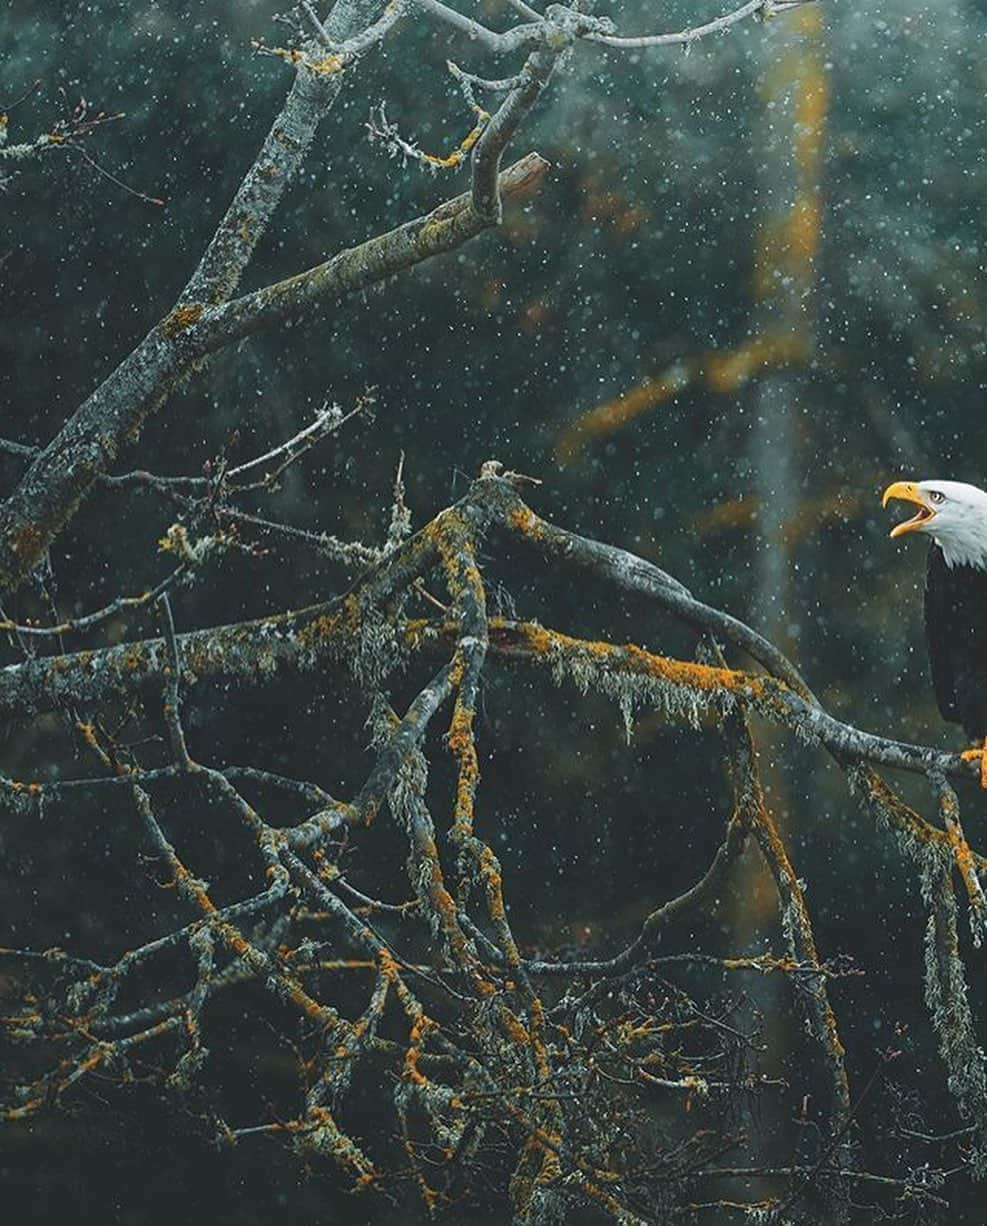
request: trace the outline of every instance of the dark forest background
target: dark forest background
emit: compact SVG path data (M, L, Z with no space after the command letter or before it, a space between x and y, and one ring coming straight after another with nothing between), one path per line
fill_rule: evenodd
M789 652L832 713L870 731L949 748L959 742L935 711L921 640L922 548L889 539L879 491L898 476L984 482L987 130L984 5L878 0L747 25L692 47L619 55L580 46L513 147L539 150L553 165L545 185L503 228L359 301L224 352L174 397L123 464L191 474L227 446L246 459L290 435L329 397L347 406L372 385L378 412L289 473L276 507L299 525L380 542L400 453L417 524L454 499L489 457L544 480L531 501L544 516L657 561L699 596L748 620ZM27 139L80 97L124 117L86 146L104 168L166 206L151 206L98 175L82 158L54 153L23 166L0 197L0 434L42 444L175 299L277 110L291 76L278 60L252 53L250 38L279 42L275 3L13 2L0 7L0 109L40 78L41 89L10 115L10 140ZM629 744L615 705L506 674L487 683L478 731L489 825L505 868L515 928L536 950L619 947L654 904L689 884L711 858L728 801L718 743L641 716ZM865 974L832 985L854 1086L867 1079L883 1046L905 1051L861 1121L875 1162L901 1158L881 1128L904 1101L931 1130L957 1127L922 1001L921 908L916 880L822 755L773 732L761 746L773 804L790 835L824 956L847 952ZM369 1220L370 1208L340 1196L330 1177L309 1176L273 1143L221 1155L138 1093L0 1134L0 1185L21 1221L161 1222L174 1216L228 1223ZM289 274L424 210L467 184L467 171L426 173L367 142L366 120L381 100L404 134L439 152L460 141L468 118L443 67L450 39L408 26L354 72L260 250L249 285ZM2 942L80 950L117 947L128 928L128 866L113 859L114 811L91 804L45 827L0 830ZM207 695L188 719L198 754L237 761L262 751L273 769L327 762L343 792L366 764L332 757L341 739L360 742L360 715L307 685L250 696ZM161 577L162 510L135 491L121 516L119 497L99 493L52 553L53 574L65 610L79 613ZM689 637L633 602L544 582L523 557L489 561L504 607L572 632L689 656ZM346 585L342 573L279 549L268 558L227 558L180 601L180 628L215 624L322 599ZM753 865L730 903L735 924L674 932L675 948L716 946L764 950L776 936ZM792 194L793 173L815 212L798 262L770 234ZM54 771L73 770L54 736L12 729L2 751L9 772L48 754ZM766 1150L791 1154L793 1105L785 1100L762 1108ZM788 57L801 57L783 89L806 92L795 122L777 106L771 79ZM659 15L670 30L716 14L677 1ZM623 0L622 29L653 29L653 6ZM953 1221L981 1221L982 1191L958 1191ZM769 1016L787 997L784 983L750 988ZM962 796L972 839L987 807L971 786ZM244 1020L241 1077L262 1082ZM788 1036L781 1065L798 1081L798 1036ZM0 494L12 487L20 463L0 457ZM983 953L973 953L971 975L980 1005ZM799 333L794 352L757 338Z

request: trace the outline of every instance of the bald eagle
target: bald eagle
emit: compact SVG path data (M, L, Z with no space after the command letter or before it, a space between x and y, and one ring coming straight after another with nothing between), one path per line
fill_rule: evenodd
M893 527L892 538L916 531L931 537L925 589L925 625L932 678L939 711L945 720L961 724L977 747L963 754L967 759L980 759L981 783L987 788L987 753L984 746L987 733L987 492L972 485L953 481L930 480L917 482L901 481L891 484L883 493L883 506L893 499L911 503L916 509L913 517Z

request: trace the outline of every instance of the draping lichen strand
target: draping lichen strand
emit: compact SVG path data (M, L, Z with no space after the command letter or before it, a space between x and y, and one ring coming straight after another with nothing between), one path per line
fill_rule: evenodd
M160 880L173 891L177 917L172 927L148 923L146 939L105 964L57 951L1 950L25 989L1 1021L3 1037L51 1060L0 1104L0 1117L8 1126L68 1100L89 1077L125 1078L131 1053L154 1049L164 1088L179 1098L198 1095L221 1036L212 1020L223 999L252 982L283 1010L303 1092L296 1116L250 1122L211 1118L218 1141L238 1145L277 1135L306 1158L336 1166L354 1190L371 1192L402 1171L430 1214L461 1193L473 1163L497 1162L517 1221L565 1220L582 1203L621 1223L663 1220L688 1178L727 1143L749 1046L731 1024L733 1003L702 1005L669 982L656 938L677 932L679 918L714 904L751 835L774 877L785 949L778 956L712 959L732 974L771 969L790 977L826 1094L826 1133L840 1177L827 1172L823 1198L832 1222L845 1220L854 1167L851 1100L841 1043L803 887L757 776L750 717L768 718L835 756L865 808L919 867L930 918L926 946L926 995L952 1092L965 1119L987 1115L987 1072L965 987L950 874L954 867L981 924L983 858L968 845L948 777L968 773L958 758L864 734L826 714L789 663L747 627L699 602L657 566L542 521L519 500L514 477L487 466L465 498L409 537L403 528L342 596L307 610L204 631L176 634L164 589L164 638L27 661L0 673L0 708L23 719L72 704L88 713L76 722L94 777L54 782L3 780L0 801L12 822L63 811L71 797L105 788L129 796ZM477 719L483 678L500 666L542 669L559 684L613 699L628 717L643 707L695 729L721 726L735 798L715 860L682 895L653 903L635 939L615 955L566 959L528 957L509 920L509 870L489 842L497 799L482 790L483 725ZM261 688L306 670L323 674L367 709L372 762L351 800L336 800L325 787L254 767L214 767L196 760L182 721L208 679ZM700 662L673 658L637 645L579 639L536 623L489 617L481 557L495 549L498 531L520 536L552 566L592 572L777 668L766 672L732 668L708 639ZM232 818L249 889L229 900L221 875L211 886L185 854L177 803ZM162 728L172 761L151 767L123 757L96 713L123 697L144 702L147 719ZM341 848L362 841L370 824L405 847L407 898L389 902L369 894L376 865L361 859L365 880L350 880ZM905 806L872 767L895 765L930 777L940 825ZM645 1120L656 1092L697 1130L689 1147L668 1149L649 1128L626 1129L627 1113ZM389 1086L395 1125L374 1136L346 1124L355 1087ZM441 616L409 622L404 612L426 585L439 584ZM436 659L402 711L387 690L407 681ZM630 1174L643 1166L662 1173L649 1193ZM274 797L293 814L274 825L265 810ZM436 756L452 764L451 792L443 794ZM186 968L182 987L171 978L175 958Z
M951 881L951 864L949 855L940 849L927 849L920 856L921 893L928 910L925 940L925 986L926 1000L939 1043L940 1053L947 1072L949 1088L956 1101L961 1118L976 1125L975 1148L982 1154L987 1144L983 1121L987 1120L987 1058L976 1036L964 969L960 954L956 901ZM987 1169L977 1172L982 1177ZM983 1166L982 1156L977 1164Z

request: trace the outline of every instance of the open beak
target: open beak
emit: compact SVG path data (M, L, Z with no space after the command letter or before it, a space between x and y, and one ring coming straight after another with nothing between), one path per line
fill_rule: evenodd
M882 495L882 506L886 506L890 500L900 500L913 504L917 509L913 517L895 526L890 533L890 537L896 537L923 527L936 515L935 509L914 482L900 481L889 485Z

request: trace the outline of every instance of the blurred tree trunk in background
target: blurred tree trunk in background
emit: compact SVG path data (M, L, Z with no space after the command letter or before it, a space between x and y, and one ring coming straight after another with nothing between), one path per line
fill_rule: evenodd
M814 288L822 212L820 169L827 103L822 19L814 5L773 26L761 48L760 109L754 131L758 213L749 346L760 356L752 385L746 390L751 416L748 459L756 511L750 545L752 552L751 618L764 634L798 660L801 635L798 604L794 597L794 553L799 539L798 524L812 457L805 454L805 431L800 428L806 393L806 367L815 350ZM748 949L762 948L771 942L777 921L776 888L760 855L748 854L738 878L734 919ZM777 728L765 727L759 739L762 775L769 806L783 834L791 836L798 802ZM764 979L750 989L764 1014L774 1073L782 1074L796 1020L784 1006L789 985Z

